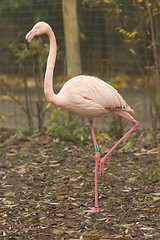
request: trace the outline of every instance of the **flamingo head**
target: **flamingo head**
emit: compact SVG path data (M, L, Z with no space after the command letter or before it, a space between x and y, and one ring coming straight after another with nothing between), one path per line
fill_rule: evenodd
M32 29L30 29L32 30L28 32L25 37L26 43L26 45L29 51L29 47L32 40L35 36L39 36L43 34L47 34L49 29L50 29L50 26L46 23L41 21L41 22L36 23Z

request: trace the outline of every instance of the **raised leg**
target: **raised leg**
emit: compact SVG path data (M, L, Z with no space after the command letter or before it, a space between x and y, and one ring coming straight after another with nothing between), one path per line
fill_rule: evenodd
M130 117L125 115L122 113L115 111L111 111L118 115L125 118L134 124L132 128L121 138L105 156L101 159L100 164L100 175L103 175L104 173L104 164L106 160L108 157L117 146L130 134L138 127L139 123L139 122L134 119Z
M98 197L98 166L100 155L99 149L97 143L95 134L93 125L93 121L89 121L92 135L94 145L95 151L95 207L92 209L88 210L84 210L84 212L99 212Z

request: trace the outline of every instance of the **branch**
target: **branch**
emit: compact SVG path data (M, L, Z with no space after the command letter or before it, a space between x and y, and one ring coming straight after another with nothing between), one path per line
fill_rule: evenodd
M151 35L152 41L153 51L155 63L155 67L156 71L155 72L156 78L157 88L158 86L158 82L159 78L158 74L159 70L158 57L156 44L154 31L153 22L152 14L151 13L149 0L146 0L146 4L148 11L149 18L151 30Z

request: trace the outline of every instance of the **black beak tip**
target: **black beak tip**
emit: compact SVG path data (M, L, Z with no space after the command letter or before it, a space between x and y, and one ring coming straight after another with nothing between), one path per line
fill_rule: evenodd
M26 46L29 51L30 44L26 38L25 40Z

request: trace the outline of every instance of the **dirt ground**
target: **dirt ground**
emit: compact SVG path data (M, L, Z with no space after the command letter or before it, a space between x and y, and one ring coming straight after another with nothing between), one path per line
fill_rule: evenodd
M91 140L82 146L71 142L61 142L50 135L36 133L32 135L26 135L10 130L0 129L0 175L1 179L0 194L0 239L15 239L19 240L31 239L38 240L53 239L64 240L68 239L72 240L81 239L109 240L114 239L127 240L134 239L138 240L145 239L160 239L160 170L160 148L159 144L160 140L160 134L147 132L141 132L133 133L132 138L128 138L110 157L110 161L105 167L105 173L103 177L99 177L99 197L100 213L84 213L83 210L94 206L94 152ZM101 140L101 157L109 150L115 141Z

